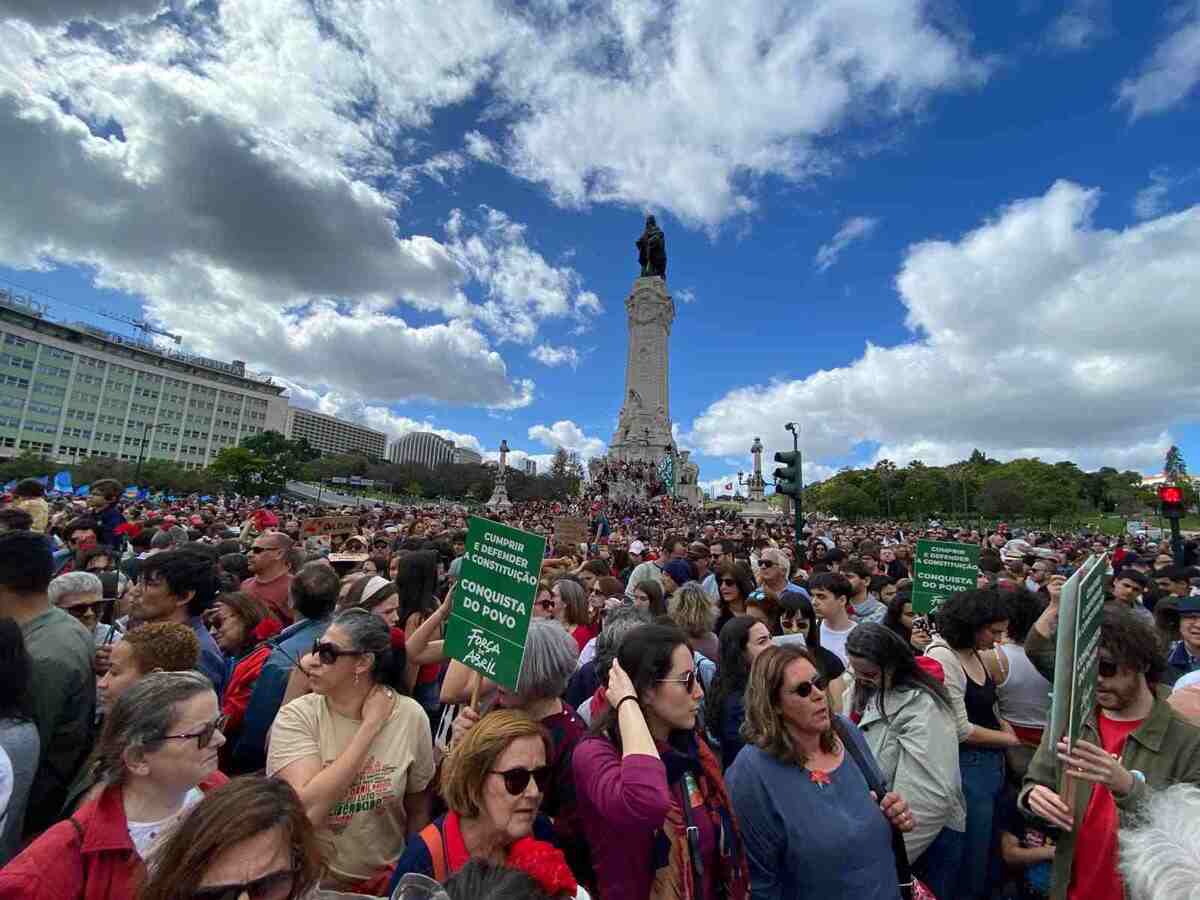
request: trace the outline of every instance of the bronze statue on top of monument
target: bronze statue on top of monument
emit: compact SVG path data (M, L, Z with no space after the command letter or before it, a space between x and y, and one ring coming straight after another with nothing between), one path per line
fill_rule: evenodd
M641 277L661 277L665 281L667 262L664 233L658 225L653 215L647 215L643 233L635 242L639 252L638 259L641 266Z

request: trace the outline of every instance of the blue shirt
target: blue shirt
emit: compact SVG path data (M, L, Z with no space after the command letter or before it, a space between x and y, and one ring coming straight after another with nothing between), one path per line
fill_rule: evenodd
M306 654L328 625L328 618L317 619L302 619L282 631L270 643L273 649L265 662L249 699L242 729L232 753L233 770L237 773L258 771L266 766L266 740L285 693L291 671L301 655Z
M209 678L213 684L219 701L223 694L228 675L228 666L224 655L204 624L200 617L194 617L187 622L197 637L200 647L200 651L197 666L198 670Z
M842 763L828 775L827 785L814 782L808 769L779 761L754 745L746 745L726 773L726 783L746 847L754 900L900 900L889 822L869 793L868 783L851 755L846 751ZM845 730L873 767L875 763L859 729L844 719Z

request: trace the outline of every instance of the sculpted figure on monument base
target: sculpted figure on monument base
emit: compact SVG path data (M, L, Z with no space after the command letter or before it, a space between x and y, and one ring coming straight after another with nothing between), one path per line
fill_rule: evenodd
M664 234L657 224L654 215L649 215L646 219L645 228L643 233L636 242L639 253L638 259L641 266L641 277L650 277L657 276L665 279L667 260Z

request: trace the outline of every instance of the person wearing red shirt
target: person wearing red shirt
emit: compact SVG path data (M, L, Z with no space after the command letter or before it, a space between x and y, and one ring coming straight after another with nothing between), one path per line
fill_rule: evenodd
M291 624L295 618L288 599L292 578L287 565L287 557L293 543L287 535L280 532L264 532L256 537L250 549L248 567L253 576L243 581L240 590L263 602L284 627Z
M1027 773L1019 800L1020 807L1061 829L1054 860L1051 895L1056 900L1124 900L1125 889L1118 871L1118 829L1133 817L1150 792L1177 783L1200 783L1200 729L1178 717L1167 703L1153 689L1165 665L1153 628L1127 609L1108 604L1103 611L1097 663L1096 709L1081 728L1080 737L1071 748L1047 729ZM1073 781L1073 804L1057 792L1063 773Z

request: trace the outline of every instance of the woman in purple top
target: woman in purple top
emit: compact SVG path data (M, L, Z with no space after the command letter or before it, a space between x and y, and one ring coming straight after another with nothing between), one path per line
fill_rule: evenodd
M717 759L695 733L697 711L703 695L685 634L673 626L647 625L637 628L624 639L608 676L607 709L595 723L591 735L578 744L572 757L579 813L593 861L600 896L607 900L746 900L749 895L746 859Z

